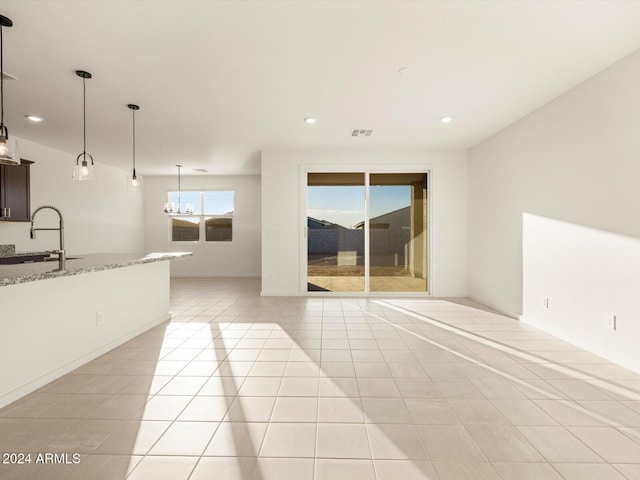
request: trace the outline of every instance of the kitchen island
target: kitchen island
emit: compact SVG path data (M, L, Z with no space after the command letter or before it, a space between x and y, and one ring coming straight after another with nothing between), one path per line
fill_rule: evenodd
M68 260L65 271L56 271L57 261L13 265L0 265L0 407L12 402L170 318L169 305L170 260L191 255L190 251L142 255L128 254L92 254Z

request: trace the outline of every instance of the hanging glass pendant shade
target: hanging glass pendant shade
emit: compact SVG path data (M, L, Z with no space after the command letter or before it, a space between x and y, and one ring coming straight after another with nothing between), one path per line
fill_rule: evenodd
M86 152L86 79L92 78L92 75L88 72L77 69L76 74L83 79L83 152L77 156L76 163L73 170L72 179L78 181L85 181L96 180L94 161L92 156Z

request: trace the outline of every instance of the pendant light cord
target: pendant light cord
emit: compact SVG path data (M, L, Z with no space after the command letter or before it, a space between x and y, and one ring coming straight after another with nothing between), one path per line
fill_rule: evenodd
M76 157L76 165L79 169L82 165L82 170L77 172L78 176L74 176L73 178L79 180L83 180L87 179L91 180L95 180L95 173L90 170L89 169L94 167L94 161L92 155L88 154L86 150L87 148L86 101L86 79L93 78L90 73L83 70L76 70L75 72L78 77L82 78L83 85L82 96L83 101L82 105L83 123L83 151ZM91 161L91 166L88 165L87 156ZM82 156L82 163L80 163L80 159Z
M133 129L133 178L137 177L136 176L136 167L135 169L136 161L136 139L135 118L135 109L132 109L132 115L133 123L132 121Z
M0 72L1 70L0 79L0 125L4 127L4 98L3 89L4 79L3 56L3 29L0 25Z
M83 76L83 160L86 160L86 80Z
M181 213L181 173L180 175L181 169L181 165L176 166L178 167L178 213Z

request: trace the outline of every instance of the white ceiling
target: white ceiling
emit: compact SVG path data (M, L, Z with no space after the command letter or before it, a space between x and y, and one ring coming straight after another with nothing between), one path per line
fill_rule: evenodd
M12 134L76 154L82 150L82 81L73 71L84 68L95 76L87 82L88 151L100 162L126 168L131 163L131 112L125 104L137 102L138 171L143 174L175 174L175 163L183 163L185 175L193 168L206 168L212 174L260 173L259 150L275 148L384 148L467 149L640 47L640 1L189 1L1 1L0 13L14 20L14 28L4 29L5 71L19 79L5 83L5 122ZM351 138L353 128L374 129L372 137ZM26 121L24 114L40 114L47 120L39 125ZM446 114L455 118L448 126L438 122ZM309 127L302 119L317 116L317 124ZM410 75L398 75L399 67L411 66Z

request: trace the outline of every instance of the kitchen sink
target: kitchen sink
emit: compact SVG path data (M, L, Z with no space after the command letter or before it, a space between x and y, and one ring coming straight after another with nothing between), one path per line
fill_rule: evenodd
M54 261L58 261L57 256L50 256L50 254L44 253L40 253L36 254L32 254L16 255L4 257L0 257L0 265L11 265L31 263ZM67 257L67 261L68 260L78 259L82 257Z
M16 255L5 257L0 257L0 264L10 265L26 263L40 262L44 261L49 258L49 254L34 254Z

